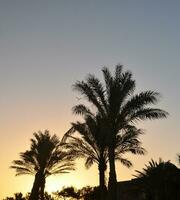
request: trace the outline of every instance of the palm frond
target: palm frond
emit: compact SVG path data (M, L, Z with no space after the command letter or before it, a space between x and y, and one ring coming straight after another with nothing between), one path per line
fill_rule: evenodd
M108 68L106 67L105 66L102 70L104 78L106 89L106 95L109 96L110 92L110 87L111 89L110 85L111 87L113 80L113 78Z
M20 153L20 160L16 160L12 162L12 164L11 168L16 170L16 175L20 175L27 174L35 175L37 172L42 171L46 174L43 175L46 176L52 174L55 168L60 170L60 169L65 171L72 170L70 169L74 167L75 152L71 150L72 151L68 151L64 149L63 150L64 146L56 135L50 135L48 130L45 130L44 133L40 131L36 133L32 134L35 136L31 140L30 150ZM58 172L58 170L55 170L56 175ZM47 172L48 174L45 173Z
M89 115L93 115L93 113L89 110L91 109L88 109L85 105L81 104L77 105L72 108L74 114L88 116Z
M131 161L126 158L121 157L120 155L116 155L115 158L117 161L122 162L120 163L128 168L132 167L133 165Z
M62 146L65 142L66 143L67 138L72 135L75 131L75 130L71 125L71 127L63 136L61 140L61 141Z
M85 167L88 169L93 165L94 161L92 158L93 157L87 157L85 164Z
M169 113L165 111L160 109L154 108L143 108L145 109L140 109L137 111L133 113L129 116L129 122L137 122L135 121L150 119L150 120L154 119L167 118L168 114Z
M96 96L98 100L102 105L104 112L108 111L107 110L107 102L105 96L105 90L99 79L98 79L93 75L90 74L87 79L87 82L88 84L93 90L96 94Z
M104 113L104 111L102 105L100 101L98 101L98 98L96 92L92 89L90 85L87 85L89 84L83 81L78 81L74 84L73 88L79 92L83 95L84 95L84 97L88 99L88 101L92 103L92 104L96 106L97 110L102 113Z
M142 92L133 96L127 101L123 107L121 113L122 111L122 115L126 115L125 116L140 109L145 108L143 107L151 104L156 104L158 101L160 94L156 92L152 91L149 90L149 91Z
M114 77L116 78L114 78L116 82L119 82L121 80L122 76L123 65L118 64L117 66L116 64L115 73Z

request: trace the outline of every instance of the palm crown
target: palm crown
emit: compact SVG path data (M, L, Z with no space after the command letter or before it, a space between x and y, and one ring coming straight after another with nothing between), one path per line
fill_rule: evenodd
M94 105L97 110L101 115L106 121L107 126L113 129L110 134L115 136L120 130L125 128L129 125L140 120L149 119L153 119L162 118L166 117L168 113L160 109L148 107L147 105L156 104L159 98L159 93L152 91L148 91L142 92L134 95L135 87L136 86L135 82L132 78L132 73L128 71L122 72L122 65L117 65L114 76L111 75L110 71L106 67L102 70L104 77L105 85L100 82L100 80L93 75L90 74L85 81L79 81L74 84L74 89L80 92L88 101ZM88 107L83 104L79 104L73 108L75 113L80 114L87 114L92 115L92 113Z
M31 139L31 145L30 150L28 150L22 153L20 153L20 156L21 160L15 160L13 161L13 165L10 167L16 169L16 175L20 175L27 174L33 175L37 173L38 171L42 170L46 177L52 174L65 173L70 172L68 171L74 169L74 165L71 161L73 160L72 154L68 154L66 151L62 150L62 145L56 135L50 136L49 132L45 130L45 134L39 131L38 133L34 133L34 135L35 139Z

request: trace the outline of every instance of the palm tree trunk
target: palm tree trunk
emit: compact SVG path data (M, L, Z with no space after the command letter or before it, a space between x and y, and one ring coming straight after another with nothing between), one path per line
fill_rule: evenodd
M104 163L100 164L99 165L99 180L100 194L100 200L104 200L105 198L105 193L106 189L105 182L105 177L106 163L104 167Z
M105 184L105 171L104 170L100 170L99 173L99 184L101 188L104 188Z
M44 200L44 196L45 182L45 177L43 176L41 180L41 184L40 188L41 186L40 194L41 200Z
M29 199L30 200L39 200L39 188L40 186L39 173L36 173L35 178L31 192Z
M110 170L109 175L108 190L108 200L117 200L117 181L116 177L115 162L115 154L114 149L113 147L109 147L108 150L109 164Z

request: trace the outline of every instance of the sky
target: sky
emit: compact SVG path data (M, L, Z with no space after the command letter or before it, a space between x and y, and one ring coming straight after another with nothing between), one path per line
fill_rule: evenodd
M148 152L147 156L126 156L132 160L135 166L131 169L127 169L120 164L116 164L118 180L127 180L132 178L136 170L140 170L153 157L156 161L160 156L165 160L169 160L178 165L176 155L180 150L179 146L180 138L180 127L179 123L180 115L179 93L180 83L180 43L179 39L180 31L180 0L113 0L109 1L105 0L75 0L33 0L29 1L17 0L0 0L0 6L0 164L0 199L17 192L26 192L31 190L34 177L23 176L15 177L15 171L9 168L13 159L18 159L19 153L28 149L33 132L48 129L52 134L56 134L61 138L70 127L70 123L77 120L76 116L72 115L72 107L78 103L79 94L72 90L72 85L78 80L83 80L90 72L102 79L101 68L106 65L112 72L116 64L120 63L124 65L125 70L131 70L137 84L137 91L152 89L161 93L161 100L157 106L169 112L169 119L140 123L139 127L144 128L147 133L140 138ZM47 191L59 190L63 185L74 185L78 187L98 184L98 178L97 165L88 170L85 169L83 160L77 160L77 170L67 175L58 176L47 179Z

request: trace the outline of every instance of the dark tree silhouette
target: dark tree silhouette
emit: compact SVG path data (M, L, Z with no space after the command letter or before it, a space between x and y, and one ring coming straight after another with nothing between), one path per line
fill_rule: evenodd
M55 198L50 194L46 192L44 194L44 200L55 200Z
M104 127L103 122L100 116L96 116L91 113L91 115L84 115L84 123L78 122L72 124L72 128L65 134L63 139L67 142L66 147L72 149L77 152L77 155L86 159L85 166L88 168L95 163L98 165L99 175L99 183L101 194L101 199L104 200L105 198L106 187L105 184L105 172L107 168L108 158L108 152L107 145L106 141L102 132ZM121 162L124 166L131 167L132 163L128 159L123 157L124 154L130 152L134 154L139 154L143 155L146 151L141 147L141 143L138 139L139 135L143 133L141 130L134 127L130 127L125 133L118 134L116 139L115 158L116 160ZM75 135L76 130L79 134ZM74 132L74 137L73 135Z
M58 198L59 198L59 197L64 199L64 200L68 199L87 200L97 200L101 199L99 197L99 189L98 187L94 187L86 186L80 189L77 189L71 186L72 187L63 187L61 191L58 191L53 194Z
M25 200L25 198L24 198L22 193L15 193L15 200Z
M92 166L95 162L98 166L99 174L99 184L101 192L101 199L105 199L104 194L106 190L105 181L105 172L107 168L107 164L106 164L108 160L107 153L107 147L104 140L103 140L101 132L101 123L104 123L103 122L99 116L84 116L85 123L80 122L72 123L72 128L64 135L64 139L67 143L66 147L73 150L77 152L77 156L85 158L85 167L88 168ZM77 130L78 134L74 134Z
M28 192L23 198L23 194L21 193L16 193L15 192L14 197L7 197L4 199L2 200L28 200L30 195ZM51 195L46 192L44 194L44 200L55 200Z
M179 200L180 198L180 194L179 190L180 184L180 169L179 169L169 161L166 161L166 162L161 159L160 158L158 163L152 159L151 160L141 171L136 170L137 174L137 175L134 176L138 178L143 182L143 188L146 194L146 196L147 200L170 200L168 199L175 200Z
M74 89L81 93L95 108L97 113L103 118L104 124L104 133L108 147L108 153L110 170L109 177L109 200L116 200L117 198L116 193L117 195L117 183L115 165L115 158L116 140L118 136L122 131L126 132L130 127L135 125L138 121L149 119L154 119L165 118L168 113L162 110L157 108L152 108L148 106L158 103L159 93L152 91L147 91L134 94L135 86L136 86L135 81L132 77L131 72L127 71L123 72L123 69L121 65L117 65L115 70L115 74L113 76L107 67L103 68L102 70L104 78L105 84L101 83L101 81L93 75L89 75L85 81L77 81L74 85ZM74 107L74 111L78 114L91 113L90 109L84 104L80 104Z
M99 187L94 187L86 186L84 187L79 190L80 196L82 200L99 200L100 198Z
M67 187L61 188L63 189L59 192L56 192L56 196L59 197L63 197L64 199L65 200L67 198L69 198L78 199L76 200L80 199L80 195L79 191L77 191L74 187L70 186L72 187Z
M14 197L7 197L3 200L26 200L26 198L22 196L24 195L21 193L16 193L15 192Z
M73 151L69 152L63 149L65 148L56 135L51 136L47 130L44 133L40 131L38 133L34 133L34 137L35 138L31 139L31 143L30 150L20 153L20 160L15 160L13 161L13 165L10 167L16 170L16 175L35 175L35 178L31 193L29 199L32 200L37 200L41 199L42 200L44 199L44 195L45 181L48 176L58 174L65 173L69 173L70 170L74 170L74 162L73 164L74 155Z

